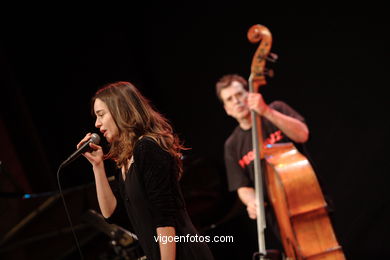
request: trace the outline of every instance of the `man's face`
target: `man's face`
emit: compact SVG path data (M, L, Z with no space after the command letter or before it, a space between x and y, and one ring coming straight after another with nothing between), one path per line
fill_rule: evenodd
M250 111L246 103L248 92L244 88L242 84L236 81L232 81L231 85L221 90L220 95L223 102L226 113L230 116L238 120L245 118L249 115Z

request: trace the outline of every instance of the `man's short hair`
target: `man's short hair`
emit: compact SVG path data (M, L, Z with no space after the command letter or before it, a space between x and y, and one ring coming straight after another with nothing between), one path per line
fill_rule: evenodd
M231 85L233 81L236 81L242 84L244 88L244 89L248 90L248 83L246 79L245 79L241 76L237 74L228 74L223 76L217 81L216 86L216 94L220 101L223 102L223 101L220 95L221 91Z

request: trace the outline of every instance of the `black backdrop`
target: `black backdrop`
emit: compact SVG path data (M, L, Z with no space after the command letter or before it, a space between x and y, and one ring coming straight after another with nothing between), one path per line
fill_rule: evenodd
M227 117L214 92L214 83L225 73L238 73L248 78L252 56L257 47L247 41L246 34L250 26L258 23L267 26L273 34L272 51L280 56L277 63L268 65L274 69L275 75L261 90L267 102L278 99L286 101L306 118L311 135L307 146L313 161L335 203L334 224L340 242L349 258L389 256L385 249L388 239L389 202L385 153L388 142L387 134L389 130L385 95L386 73L388 54L385 37L388 30L379 8L339 9L335 7L266 9L261 5L229 4L210 4L206 5L154 5L129 8L121 12L76 22L73 16L60 17L53 11L42 19L33 16L19 24L16 17L9 21L16 23L4 30L1 39L1 78L2 152L2 166L8 172L1 177L12 184L1 191L26 191L37 193L56 190L56 171L59 164L69 155L86 132L95 131L89 101L96 89L106 83L121 80L133 82L158 110L167 116L187 146L193 148L186 153L193 161L202 162L210 169L217 169L220 180L220 192L226 192L223 164L223 143L235 125L235 121ZM67 168L61 180L64 189L89 183L94 180L87 162L80 160ZM12 221L8 218L10 213L3 210L4 234L30 209L19 210ZM13 149L23 169L15 169L12 163L6 164ZM3 206L18 203L17 199L0 198ZM199 175L206 184L209 176Z

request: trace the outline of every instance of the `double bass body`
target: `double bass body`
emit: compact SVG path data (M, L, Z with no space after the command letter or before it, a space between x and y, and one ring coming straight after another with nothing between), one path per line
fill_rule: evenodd
M266 181L269 197L272 204L278 221L282 243L288 259L329 260L340 260L345 259L341 246L338 243L331 224L326 207L326 203L316 176L311 166L306 158L296 149L292 143L287 143L283 144L276 144L264 149L264 156L266 164Z

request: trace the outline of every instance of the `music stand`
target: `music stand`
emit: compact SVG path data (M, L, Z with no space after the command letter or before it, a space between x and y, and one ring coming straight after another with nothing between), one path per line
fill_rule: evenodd
M129 260L145 260L146 257L142 249L139 244L137 236L131 232L115 224L111 224L107 223L103 216L90 208L83 217L84 220L99 230L107 235L111 238L110 245L114 250L116 254L124 259Z

